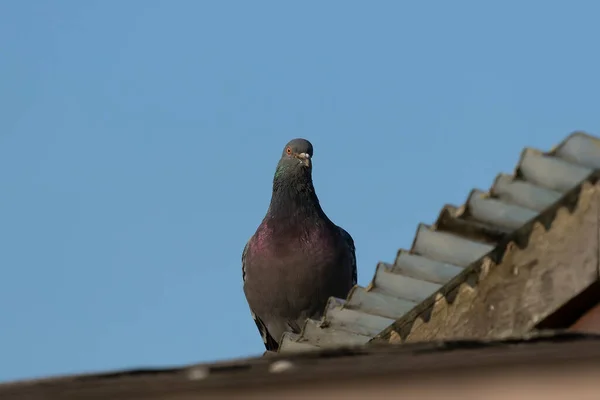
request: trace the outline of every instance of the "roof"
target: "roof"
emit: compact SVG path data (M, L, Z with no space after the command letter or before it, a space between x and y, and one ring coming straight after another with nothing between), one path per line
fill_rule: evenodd
M205 398L331 398L331 392L343 390L362 391L363 396L393 385L393 396L384 398L397 398L412 393L410 397L427 398L415 395L418 391L434 387L447 391L450 380L453 394L459 394L458 383L462 380L472 391L477 379L492 377L500 371L502 385L506 386L511 372L528 379L543 370L553 370L560 378L576 371L581 365L595 366L592 380L598 385L598 361L600 357L600 336L551 333L523 338L488 341L453 341L416 344L350 347L287 355L280 354L273 357L260 357L221 363L191 365L179 368L117 371L112 373L94 374L0 384L0 397L4 400L70 399L153 400L175 400ZM476 394L463 398L481 398L481 388L477 387ZM570 386L569 391L575 390L578 386ZM569 362L568 372L563 366Z
M549 153L525 148L513 175L499 175L489 191L473 190L462 207L445 206L432 226L420 224L410 250L400 250L393 264L380 263L369 287L354 287L346 300L330 299L322 321L308 320L300 335L285 335L280 354L247 359L166 369L149 369L82 375L0 384L0 396L3 400L24 399L191 399L201 395L228 398L235 394L265 399L287 396L301 388L304 399L311 390L315 398L330 398L327 393L352 392L351 384L364 394L373 394L372 390L394 387L387 393L395 399L402 393L410 395L431 387L444 388L432 381L457 383L464 370L479 380L486 370L504 369L502 387L515 387L506 381L509 372L520 365L538 372L554 366L559 373L549 380L555 384L565 378L564 363L569 362L571 375L576 365L593 362L597 369L592 374L595 383L600 372L600 336L544 331L550 318L566 307L580 307L573 300L591 292L595 307L574 325L593 325L591 331L598 331L600 275L600 139L576 131ZM570 312L570 319L578 319L582 312ZM473 379L465 384L473 392Z
M599 173L593 173L581 184L535 218L503 239L493 251L474 263L432 295L381 333L377 338L389 341L418 341L448 338L483 338L525 334L540 327L567 328L575 322L577 318L598 302L599 265L600 197Z
M476 286L480 280L480 272L500 262L507 250L526 245L535 227L535 221L549 227L563 208L577 206L584 181L596 182L594 171L600 168L600 139L581 132L574 132L555 148L548 152L528 148L524 149L513 174L499 174L488 191L473 189L462 206L445 205L433 225L419 224L411 248L399 250L394 263L379 263L372 281L367 287L355 286L346 299L330 298L321 321L307 320L300 335L285 333L279 352L303 351L324 347L366 344L376 337L389 340L394 334L404 340L416 322L422 324L428 320L435 305L443 298L446 305L452 303L458 287L465 283Z

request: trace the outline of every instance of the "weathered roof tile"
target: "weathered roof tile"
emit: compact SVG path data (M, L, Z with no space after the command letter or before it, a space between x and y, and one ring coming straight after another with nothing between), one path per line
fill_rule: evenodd
M600 139L581 132L574 132L550 152L544 153L538 150L527 148L523 150L514 174L499 174L488 192L473 189L462 207L448 205L442 209L434 225L419 224L410 250L400 250L394 264L379 263L371 284L366 288L357 286L350 293L347 300L331 299L321 321L308 320L301 335L284 335L280 352L293 351L306 348L340 346L366 343L375 335L377 330L394 319L400 318L420 302L437 292L464 269L494 250L504 237L538 216L543 211L554 204L561 201L564 194L587 178L595 168L600 168Z

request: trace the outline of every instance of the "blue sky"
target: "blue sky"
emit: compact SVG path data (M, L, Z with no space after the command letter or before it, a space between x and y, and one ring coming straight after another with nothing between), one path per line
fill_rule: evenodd
M353 235L357 248L360 284L368 284L378 261L393 261L398 248L409 248L418 222L433 222L444 203L462 204L472 187L487 189L498 172L511 172L524 146L548 149L576 128L599 134L600 85L598 48L600 3L593 1L304 1L55 1L11 0L0 2L0 380L141 366L173 365L260 354L264 349L246 305L241 286L240 253L268 208L274 169L284 144L293 137L304 137L314 142L314 182L327 215Z

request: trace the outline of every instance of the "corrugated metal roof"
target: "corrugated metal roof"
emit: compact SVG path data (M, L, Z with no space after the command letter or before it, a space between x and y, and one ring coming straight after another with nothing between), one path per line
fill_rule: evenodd
M502 238L520 227L548 207L560 200L564 193L578 185L596 169L600 169L600 139L581 132L574 132L555 148L547 153L529 148L524 149L514 173L498 175L489 191L472 190L465 204L459 207L448 205L442 209L434 225L419 224L410 250L400 250L393 264L379 263L371 283L366 287L354 286L346 300L331 298L321 321L307 320L301 334L284 334L279 352L303 351L317 348L364 344L435 292L469 265L491 252Z

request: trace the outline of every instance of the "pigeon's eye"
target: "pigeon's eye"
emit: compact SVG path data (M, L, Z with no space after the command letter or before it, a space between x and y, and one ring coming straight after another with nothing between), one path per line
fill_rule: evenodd
M287 147L286 150L286 154L290 155L292 154L292 150L291 147Z

